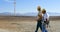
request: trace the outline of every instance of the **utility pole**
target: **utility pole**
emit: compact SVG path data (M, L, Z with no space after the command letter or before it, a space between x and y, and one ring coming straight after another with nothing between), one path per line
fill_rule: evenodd
M16 16L16 0L14 0L14 16Z

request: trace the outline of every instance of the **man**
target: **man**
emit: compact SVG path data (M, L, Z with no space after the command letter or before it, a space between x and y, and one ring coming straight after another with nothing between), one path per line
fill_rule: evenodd
M42 9L43 19L44 24L43 22L42 25L43 23L42 28L42 32L48 32L46 28L46 24L48 28L49 20L49 15L47 14L45 9Z
M42 27L41 24L42 26L41 20L42 22L42 16L41 7L39 6L37 7L38 13L37 20L37 24L36 31L34 32L38 32L38 28L40 28L42 32Z

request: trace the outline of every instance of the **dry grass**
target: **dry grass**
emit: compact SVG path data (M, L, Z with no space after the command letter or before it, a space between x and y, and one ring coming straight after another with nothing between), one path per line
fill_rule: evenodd
M7 18L6 20L6 17L4 21L4 19L0 20L0 32L34 32L36 28L36 24L37 22L31 18L32 19L23 18L25 19L19 18L21 19L17 18L18 19L12 18L13 19ZM50 21L50 26L52 27L48 28L48 30L50 32L60 32L60 20L56 20L54 21ZM41 32L40 29L39 32ZM50 29L51 29L51 30L50 31Z

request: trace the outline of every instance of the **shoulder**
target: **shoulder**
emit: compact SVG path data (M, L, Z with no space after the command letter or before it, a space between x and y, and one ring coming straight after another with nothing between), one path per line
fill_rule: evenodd
M46 12L45 15L49 16L48 12L47 14Z
M47 17L49 17L49 15L50 14L46 13Z
M48 16L49 16L48 12L47 15Z
M44 14L45 17L49 17L49 14L47 13Z

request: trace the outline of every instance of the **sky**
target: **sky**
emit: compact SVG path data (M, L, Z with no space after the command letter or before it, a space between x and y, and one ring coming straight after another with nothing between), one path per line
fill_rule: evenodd
M37 12L37 6L41 6L42 10L43 8L46 9L47 12L51 12L54 13L52 12L56 13L60 13L60 0L16 0L16 13L24 13L33 12ZM14 0L0 0L0 13L6 12L10 12L14 13L14 3L13 5Z

